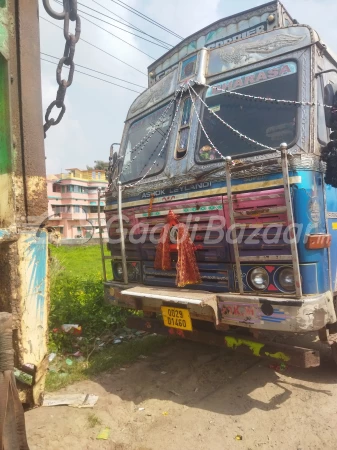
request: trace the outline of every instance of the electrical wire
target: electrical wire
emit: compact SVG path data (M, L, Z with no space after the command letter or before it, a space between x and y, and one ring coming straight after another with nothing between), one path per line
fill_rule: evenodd
M118 36L110 32L104 28L87 18L82 16L82 20L83 19L97 27L114 37L120 40L130 46L137 50L143 54L154 60L157 59L153 57L145 52L141 50L137 47L129 43Z
M170 48L165 45L163 45L159 43L154 42L150 40L136 34L128 30L126 30L100 18L93 15L82 10L77 10L83 14L89 15L88 16L100 21L116 28L132 35L141 39L154 45L158 46L167 50ZM89 21L90 20L82 16L82 18L83 18Z
M138 30L136 31L142 31L136 27L135 27L129 22L121 16L115 13L109 9L104 6L100 4L95 0L91 0L95 3L100 6L104 9L106 10L113 15L124 21L126 23L123 25L127 25L126 24L130 25L136 29Z
M173 47L173 45L166 42L149 34L137 27L136 27L129 22L125 21L125 23L101 12L82 3L78 2L78 4L99 14L112 20L116 21L116 22L128 27L145 35L157 41L170 47ZM123 20L125 20L101 4L94 0L91 0L99 6L107 11L112 14L115 15Z
M148 89L144 86L142 86L132 82L125 80L119 78L103 72L98 71L94 69L76 63L76 67L80 67L84 69L92 71L99 74L104 75L108 77L116 79L120 81L125 82L132 85L139 87L143 89ZM40 52L42 55L59 60L59 58L55 56L42 52Z
M125 32L135 36L141 39L165 49L168 50L168 47L158 43L154 42L136 34L132 32L119 27L116 25L111 24L111 23L104 20L89 13L82 10L78 9L78 11L89 16L109 25L114 27ZM62 5L62 3L58 0L53 0L58 4ZM125 41L122 42L125 42L143 53L142 51L130 44ZM82 16L82 18L83 18L88 21L90 20ZM94 22L90 22L92 23L96 25ZM146 55L151 57L152 58L151 56L146 54ZM112 35L116 37L118 36ZM124 39L118 38L122 40Z
M177 38L181 39L185 39L184 38L173 31L147 16L134 8L133 8L122 1L118 0L118 2L115 0L110 0L114 3L124 8L140 17L158 27L171 34Z
M136 91L134 90L117 84L92 75L90 74L85 73L76 69L75 68L76 73L79 73L87 76L104 82L121 88L140 94L142 92ZM43 58L39 58L43 61L47 62L51 64L58 65L58 64L52 61L47 60Z
M147 74L138 69L122 60L108 52L97 46L87 41L81 37L81 41L86 43L91 46L97 49L115 59L116 59L129 67L146 76L147 78ZM42 19L46 21L56 27L62 30L64 29L51 21L42 16L38 16Z
M143 19L158 27L174 36L175 37L179 39L184 39L184 38L168 28L151 18L140 11L134 8L120 0L114 1L116 0L110 0L113 2L118 5L122 7Z

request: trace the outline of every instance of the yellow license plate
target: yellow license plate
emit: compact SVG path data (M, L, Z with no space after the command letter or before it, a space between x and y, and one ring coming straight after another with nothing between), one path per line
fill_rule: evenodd
M168 327L175 328L192 331L192 324L190 314L188 310L186 309L170 307L162 306L161 308L164 324L164 325Z

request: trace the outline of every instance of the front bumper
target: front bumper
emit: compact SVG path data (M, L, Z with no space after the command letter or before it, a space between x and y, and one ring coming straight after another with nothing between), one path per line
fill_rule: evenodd
M337 319L331 293L327 292L323 294L308 296L304 296L300 299L272 297L261 297L254 295L243 295L228 293L223 294L185 289L152 287L134 284L125 285L117 282L105 282L105 300L110 304L131 309L140 310L151 313L161 313L161 305L183 305L190 310L191 319L212 322L217 330L223 330L231 326L273 331L301 333L320 330L328 324L335 323Z

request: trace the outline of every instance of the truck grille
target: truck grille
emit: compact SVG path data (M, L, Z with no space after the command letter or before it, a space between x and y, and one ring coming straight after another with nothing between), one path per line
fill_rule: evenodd
M157 245L162 227L167 223L167 217L170 210L174 212L181 223L186 223L196 248L196 257L202 280L202 284L188 287L194 289L201 289L217 292L233 290L235 284L234 279L234 257L233 246L228 243L230 236L230 221L227 196L218 196L201 199L155 204L149 215L149 205L135 208L123 209L126 252L127 261L142 261L142 274L143 284L167 287L175 287L176 272L175 268L178 257L177 251L171 253L172 271L164 271L153 269ZM284 188L270 190L233 194L233 205L237 234L239 238L238 248L241 262L260 263L264 258L269 261L289 261L291 257L291 250L289 242L286 238L287 218L284 192ZM115 218L109 227L109 238L117 241L119 237L119 221ZM108 246L114 258L121 257L120 243L109 242ZM116 218L117 213L106 212L107 224L113 213Z
M291 250L287 233L287 219L284 188L271 190L254 192L239 194L233 194L233 204L238 240L239 253L240 257L265 256L274 255L277 257L291 255ZM230 224L227 197L224 197L224 203L226 223Z

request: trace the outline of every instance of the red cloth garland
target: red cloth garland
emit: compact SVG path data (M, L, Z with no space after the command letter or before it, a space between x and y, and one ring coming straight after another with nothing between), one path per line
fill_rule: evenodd
M166 224L161 231L159 243L157 245L155 259L154 268L160 270L171 270L172 268L170 252L170 240L169 238L170 224Z
M176 281L176 285L179 287L183 287L190 284L198 284L202 282L195 255L195 248L189 234L187 226L183 223L179 223L176 217L171 210L168 215L168 223L162 229L159 242L156 249L154 268L160 270L171 270L172 268L170 250L170 230L172 225L177 226L177 239L178 261L176 267L177 272Z
M176 283L178 287L183 287L190 284L198 284L202 282L197 263L195 255L195 250L194 245L190 237L187 226L184 224L179 224L178 227L177 246L178 244L178 253L177 272Z

